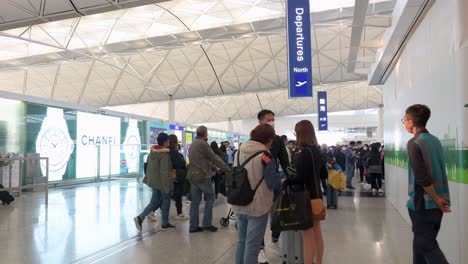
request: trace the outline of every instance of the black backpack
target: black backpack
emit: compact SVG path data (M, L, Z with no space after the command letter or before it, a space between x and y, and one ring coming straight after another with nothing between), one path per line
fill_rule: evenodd
M4 205L6 204L8 205L16 199L8 192L6 191L0 191L0 200ZM0 189L3 188L4 188L4 186L0 184Z
M253 200L255 194L260 185L264 181L264 176L258 183L254 190L252 190L248 176L248 171L244 168L252 159L261 154L268 154L268 151L260 151L255 153L240 165L239 157L240 155L240 149L237 153L237 167L232 168L232 182L229 187L227 199L229 204L233 205L242 206L246 206L250 204Z

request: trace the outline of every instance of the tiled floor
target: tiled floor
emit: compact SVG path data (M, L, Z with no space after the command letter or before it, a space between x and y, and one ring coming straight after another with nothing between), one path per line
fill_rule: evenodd
M12 206L0 206L0 263L106 263L223 264L234 263L236 236L234 221L228 228L222 228L216 233L188 234L188 221L175 221L177 230L159 232L159 223L145 223L142 236L137 234L132 218L149 202L150 194L148 188L136 184L135 180L122 180L55 190L51 190L48 210L43 206L43 197L39 194L25 194ZM411 263L411 230L398 213L383 197L357 197L339 197L339 210L328 210L328 215L323 227L326 251L323 263ZM271 242L267 234L267 251L271 263L280 263L279 251ZM220 200L217 204L214 214L214 223L219 226L219 219L227 214L229 207ZM175 211L172 205L171 214Z

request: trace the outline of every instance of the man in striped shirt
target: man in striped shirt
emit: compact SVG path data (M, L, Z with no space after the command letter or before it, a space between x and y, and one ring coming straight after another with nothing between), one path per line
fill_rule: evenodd
M441 264L448 263L437 242L437 236L440 229L443 213L447 213L451 212L450 205L450 197L445 163L442 146L438 138L429 133L426 126L431 114L430 110L427 106L416 104L407 108L404 118L402 121L407 131L415 136L409 141L407 147L409 159L408 173L409 175L409 194L410 198L407 205L412 223L412 229L414 237L413 244L413 264L421 264L436 263Z

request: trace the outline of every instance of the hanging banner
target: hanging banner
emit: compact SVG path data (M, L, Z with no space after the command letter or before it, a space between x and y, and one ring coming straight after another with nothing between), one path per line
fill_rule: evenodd
M288 69L289 91L289 98L300 97L312 97L312 57L311 34L310 11L309 0L291 0L286 2L287 4L287 34L288 56Z
M319 91L318 94L318 115L319 131L327 131L328 129L328 123L327 110L328 112L327 105L327 92L325 91Z

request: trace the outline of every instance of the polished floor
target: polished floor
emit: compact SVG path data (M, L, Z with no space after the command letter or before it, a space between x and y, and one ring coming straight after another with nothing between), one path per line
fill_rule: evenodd
M130 179L51 190L48 209L44 206L42 194L36 193L23 195L13 206L0 206L0 263L112 263L221 264L234 263L236 236L234 221L226 228L222 228L216 233L188 234L188 221L170 220L177 225L176 230L160 232L159 223L145 222L142 234L137 233L132 218L141 211L151 197L147 188ZM384 197L364 197L357 195L348 197L339 197L339 210L328 210L327 220L323 224L325 247L324 263L411 263L411 241L412 237L410 227ZM268 233L267 238L267 252L271 263L281 263L279 249L271 243ZM223 199L219 199L216 204L213 222L219 226L219 219L227 214L228 208ZM171 205L171 213L175 214L175 208ZM184 203L186 213L189 205Z

